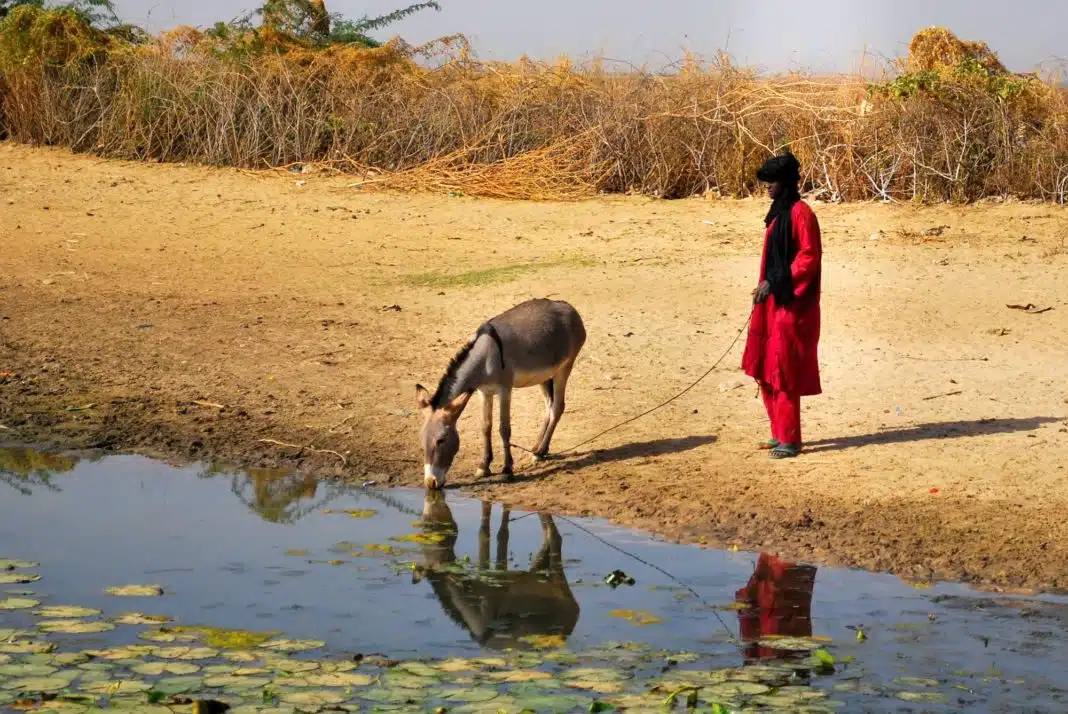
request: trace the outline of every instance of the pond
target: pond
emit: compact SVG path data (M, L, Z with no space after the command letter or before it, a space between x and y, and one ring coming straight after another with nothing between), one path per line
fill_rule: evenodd
M521 512L447 493L351 486L272 470L231 471L210 467L179 468L133 455L83 458L14 447L0 450L0 709L82 713L102 707L150 712L189 711L189 703L205 702L198 711L285 712L352 711L544 712L595 711L949 711L1065 711L1064 672L1068 670L1068 601L1052 597L1026 599L978 594L956 584L910 585L889 576L785 562L770 554L718 551L672 544L600 521Z

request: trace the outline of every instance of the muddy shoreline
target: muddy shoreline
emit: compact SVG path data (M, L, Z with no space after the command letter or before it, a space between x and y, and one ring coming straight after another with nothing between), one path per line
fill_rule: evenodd
M329 477L399 486L421 485L414 384L434 382L452 354L480 321L530 296L563 297L580 309L590 335L569 387L568 408L553 445L559 451L681 391L721 355L743 322L757 265L763 202L605 198L576 204L509 203L442 196L360 193L331 178L312 176L300 187L287 177L198 168L122 163L0 144L0 170L13 188L0 207L0 313L0 441L139 453L166 459L214 461L238 467L292 467ZM594 515L682 541L773 552L799 560L885 571L919 583L938 577L1009 589L1058 590L1068 587L1068 391L1063 382L1068 326L1068 285L1058 278L1068 266L1068 210L1051 205L1009 204L968 207L816 206L825 237L824 323L820 351L825 394L804 402L805 455L775 464L754 448L768 427L758 399L737 369L738 347L709 379L679 402L568 457L533 466L518 451L516 483L472 483L478 450L477 415L466 413L452 485L521 507L574 515ZM532 443L542 408L537 390L522 390L513 404L514 442ZM1010 309L1031 303L1043 312Z

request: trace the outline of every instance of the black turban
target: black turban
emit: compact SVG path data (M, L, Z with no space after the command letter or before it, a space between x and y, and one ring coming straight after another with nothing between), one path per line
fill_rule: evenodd
M785 153L767 160L756 173L757 180L768 183L780 182L785 185L798 183L800 179L800 165L796 158L790 153Z
M792 154L785 153L767 160L756 173L757 180L768 183L780 183L781 192L774 200L765 219L765 226L772 226L768 240L764 279L769 282L776 304L783 306L791 304L795 298L791 270L791 266L797 251L796 242L793 238L791 213L794 205L799 201L800 164Z

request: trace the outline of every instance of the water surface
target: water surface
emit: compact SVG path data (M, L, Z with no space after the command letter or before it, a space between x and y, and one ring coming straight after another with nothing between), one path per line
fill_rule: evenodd
M503 509L451 493L429 496L422 491L352 487L269 470L230 473L205 467L177 468L132 455L85 459L15 448L0 450L0 557L39 562L39 583L0 585L0 598L17 596L102 610L104 620L134 609L169 616L175 625L227 628L323 642L320 652L339 662L375 653L400 661L495 658L493 667L538 667L556 680L566 679L569 666L624 670L629 694L656 689L674 671L688 672L680 681L727 670L778 678L770 692L725 699L733 708L772 709L781 688L779 711L935 711L964 708L980 711L1065 711L1062 683L1068 670L1068 608L1060 598L1015 599L982 595L949 583L917 588L889 576L785 562L769 554L732 553L671 544L594 519L570 519ZM103 633L49 636L62 653L141 642L159 628L120 626ZM107 595L105 588L132 583L161 585L163 597L130 599ZM0 611L0 627L31 631L40 618L28 610ZM799 709L801 685L823 695ZM584 692L580 696L607 701L620 692ZM816 648L833 658L833 667L819 667ZM498 705L524 701L503 689ZM604 580L616 570L622 583L613 588ZM802 638L783 649L774 637Z

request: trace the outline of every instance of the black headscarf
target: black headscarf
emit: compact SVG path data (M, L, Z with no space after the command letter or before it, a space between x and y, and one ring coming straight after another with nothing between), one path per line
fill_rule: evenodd
M779 183L782 188L780 195L773 201L765 220L765 226L773 226L768 239L764 280L769 282L776 304L786 306L794 301L794 289L791 272L791 265L796 255L796 246L792 236L791 212L794 205L801 200L799 189L800 175L800 164L792 154L785 153L768 160L756 173L757 180L768 183Z

